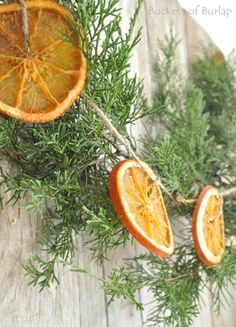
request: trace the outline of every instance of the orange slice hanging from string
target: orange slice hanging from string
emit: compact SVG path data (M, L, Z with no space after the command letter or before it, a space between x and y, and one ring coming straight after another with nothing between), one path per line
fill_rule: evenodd
M29 33L30 51L27 51L25 45L25 37L22 28L22 13L20 5L16 3L0 4L0 111L5 114L29 122L45 122L53 120L64 113L73 103L82 91L85 83L87 69L86 60L82 52L77 46L79 42L78 38L73 31L70 22L74 22L73 15L68 9L54 1L46 0L26 1L29 24Z
M222 260L224 252L225 245L224 232L223 201L217 189L211 186L206 186L201 193L197 201L197 203L193 213L192 231L195 248L199 258L203 263L209 266L219 264Z
M135 239L136 239L145 247L155 254L164 257L171 255L174 249L173 238L172 232L165 206L160 189L157 182L153 182L157 177L150 167L145 163L143 161L141 166L136 160L124 160L117 164L113 169L110 175L109 182L111 198L116 212L120 215L123 223Z

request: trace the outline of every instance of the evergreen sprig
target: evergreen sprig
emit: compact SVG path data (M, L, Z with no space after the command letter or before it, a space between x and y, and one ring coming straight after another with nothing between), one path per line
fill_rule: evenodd
M188 80L182 76L175 57L178 42L172 32L164 43L160 43L159 54L156 65L157 83L157 89L152 110L157 113L155 123L161 125L160 132L153 140L148 137L144 140L146 158L157 171L161 179L171 192L176 192L188 197L197 196L202 188L207 184L226 187L235 181L235 149L232 145L235 129L235 66L232 62L232 57L228 62L219 55L206 56L198 61L193 65L191 74ZM122 297L120 282L128 273L132 275L132 283L137 286L130 295L130 300L134 303L134 299L137 289L147 288L153 299L146 325L152 327L160 325L170 327L191 326L194 318L199 314L202 301L202 292L204 288L209 288L212 296L212 307L219 312L223 301L227 303L229 286L235 286L236 280L236 254L235 245L227 246L223 262L215 267L206 267L198 258L191 239L191 206L178 206L173 202L170 209L175 212L171 220L184 216L184 234L179 233L177 247L173 256L163 260L149 253L129 260L120 270L115 270L116 280L108 280L106 290L112 289L111 299ZM226 235L235 237L235 196L231 195L224 203L224 213L226 225ZM131 291L131 284L125 286ZM217 104L215 113L213 103Z
M126 154L120 147L118 142L92 110L86 100L81 97L75 102L71 108L63 117L47 124L27 124L1 115L0 134L0 150L3 158L12 162L16 167L15 172L8 173L7 169L1 169L1 183L11 195L11 204L23 198L26 193L30 194L31 198L26 205L27 208L41 217L41 236L40 240L41 248L47 251L49 258L45 259L35 255L25 268L27 273L31 278L33 284L39 283L41 288L49 286L51 282L56 280L54 269L55 261L72 261L76 249L77 237L82 233L88 234L88 241L87 246L91 248L95 260L100 261L106 256L108 250L124 244L129 240L129 235L114 212L109 195L108 178L110 167ZM121 30L122 11L117 0L88 0L77 1L65 0L61 2L73 12L76 21L73 28L78 37L78 45L85 54L88 62L89 70L85 91L92 100L100 106L113 122L117 129L135 146L134 140L128 135L128 126L147 113L142 110L144 101L142 82L135 76L130 75L130 60L133 49L141 37L141 30L135 31L135 24L142 1L137 0L137 8L130 20L128 31L124 34Z
M204 112L204 106L203 95L200 89L193 85L189 85L184 92L181 89L182 103L180 107L173 105L165 108L163 102L161 118L162 124L166 129L166 132L153 140L148 139L145 143L147 143L147 159L156 169L171 192L178 192L185 196L191 194L193 186L197 187L200 184L204 183L208 172L212 173L212 164L213 156L209 157L209 152L214 152L214 145L212 137L209 134L209 123L208 114ZM172 93L172 97L174 92L177 98L179 89L177 87ZM159 108L160 104L158 104L157 109Z
M209 114L206 110L204 93L202 89L195 84L192 80L186 80L182 74L176 58L176 51L179 43L177 34L176 36L171 29L170 35L165 37L165 42L159 42L159 51L155 66L155 70L157 78L157 84L153 107L152 109L156 115L155 123L161 126L161 132L152 141L149 136L145 142L147 150L146 156L148 161L155 167L168 188L172 192L177 192L185 196L190 196L199 192L199 188L206 182L206 178L214 175L217 168L213 164L216 159L215 151L216 145L214 138L210 133L211 123Z
M223 295L227 292L227 288L231 285L235 285L236 279L236 251L234 247L228 247L222 264L216 267L207 267L202 264L197 257L192 243L187 242L176 249L174 256L169 259L162 259L149 253L144 254L127 261L125 266L112 271L105 285L106 292L111 296L111 300L122 297L129 298L132 303L138 302L136 291L146 287L154 300L149 304L150 310L147 321L147 326L152 327L160 326L171 327L188 327L192 326L193 320L200 312L200 306L205 303L201 296L202 289L209 286L213 297L213 307L219 310ZM121 284L129 291L124 294ZM139 303L138 309L143 309Z
M82 268L77 268L73 261L78 236L82 233L89 235L86 246L91 249L93 258L100 263L106 256L108 251L129 242L129 235L112 208L108 186L108 176L110 168L117 161L127 155L116 140L90 108L86 100L80 97L63 117L48 124L26 124L1 115L0 134L0 150L2 157L16 166L14 175L1 167L0 183L11 195L11 204L23 198L26 193L31 193L31 200L26 204L27 208L41 217L41 248L47 251L47 259L35 255L24 267L33 285L39 285L41 290L58 280L54 269L59 262L76 272L88 273L99 280L112 301L116 298L127 298L141 311L145 305L137 299L137 292L144 288L148 289L153 298L147 323L151 327L162 325L168 327L191 327L194 318L199 312L202 290L210 285L214 308L219 310L222 298L229 285L236 285L236 252L234 246L228 246L222 263L216 267L206 267L199 261L190 239L191 207L171 205L175 213L174 218L186 217L185 232L172 257L168 259L161 259L149 253L144 254L127 261L123 266L114 268L106 279L95 276ZM187 81L181 73L175 55L179 40L172 32L160 45L155 69L157 76L157 89L153 107L143 111L144 103L142 81L130 76L130 60L133 49L139 40L141 31L134 33L136 20L141 3L139 0L127 33L122 33L120 25L122 16L117 0L83 0L79 1L63 0L62 3L71 9L77 21L73 28L78 37L78 45L86 55L90 67L85 91L94 102L104 110L118 130L135 146L135 142L129 134L127 127L151 111L161 131L155 139L145 138L146 150L142 155L157 171L162 181L169 190L188 197L197 196L205 183L226 187L235 181L235 119L235 59L226 60L220 55L207 55L193 65L191 75ZM235 237L235 195L225 201L226 234Z

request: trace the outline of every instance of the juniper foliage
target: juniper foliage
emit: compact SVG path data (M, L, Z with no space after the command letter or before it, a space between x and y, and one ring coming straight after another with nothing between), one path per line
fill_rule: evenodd
M205 184L209 184L228 189L235 181L235 148L233 144L235 140L235 66L231 56L228 61L220 54L206 55L194 64L189 79L184 78L180 71L175 55L179 42L172 32L165 42L159 44L159 55L155 66L156 74L156 90L155 99L152 110L156 113L155 123L162 127L157 137L151 140L148 136L144 141L146 145L144 155L146 159L157 171L162 181L171 192L176 193L189 197L196 197ZM153 299L153 303L149 304L150 312L147 322L147 326L152 327L161 325L167 327L192 326L193 320L199 313L204 301L202 294L204 288L209 287L212 297L212 303L213 309L219 312L222 304L229 299L228 289L230 285L235 287L236 279L236 252L234 244L227 246L223 262L215 267L207 267L201 263L196 254L191 237L191 220L192 206L178 205L172 203L169 213L174 210L173 219L184 219L184 233L177 236L183 240L179 240L174 255L167 259L161 259L149 253L137 257L127 261L125 265L119 270L115 270L117 278L112 278L113 271L107 281L106 290L110 290L111 299L122 296L121 283L131 292L130 300L135 303L134 297L138 289L147 288ZM235 237L235 194L225 199L224 210L227 237ZM128 273L132 275L132 281L128 279L124 281L123 277ZM136 289L132 289L132 285L137 285Z
M76 248L76 237L83 232L89 234L88 246L92 249L94 260L101 261L106 255L107 251L129 241L129 235L114 212L109 195L108 184L108 174L111 166L128 153L120 149L119 144L112 134L105 128L103 123L94 113L85 99L81 97L76 101L68 112L60 118L50 123L44 124L28 124L1 115L0 132L0 149L2 159L12 162L17 168L14 174L1 167L1 183L11 195L11 204L23 198L26 193L30 194L31 200L26 204L27 208L41 217L41 248L47 251L50 256L48 261L35 255L25 267L34 284L39 283L41 287L49 286L50 282L57 279L54 275L54 267L57 260L72 261ZM99 105L112 120L116 128L129 140L134 148L136 143L128 133L128 126L147 113L142 111L144 100L142 83L137 77L130 75L130 60L133 49L141 37L141 30L134 30L136 20L142 2L137 0L137 8L131 18L128 31L124 34L121 30L122 13L117 0L88 0L76 1L65 0L61 2L73 12L77 23L73 25L74 30L78 37L78 45L86 55L89 67L89 72L86 84L85 92L95 103ZM81 35L81 27L86 37Z
M152 296L153 300L149 305L149 313L146 325L150 327L162 326L169 327L191 327L194 319L200 312L200 307L204 304L204 300L201 295L204 288L211 284L210 289L213 301L213 309L219 310L222 300L225 296L228 297L227 288L231 285L235 286L236 276L236 251L234 247L228 247L226 251L225 258L222 264L216 267L211 268L207 267L200 262L193 247L192 243L188 242L176 248L174 257L164 260L150 253L146 253L127 261L125 265L112 271L104 285L105 290L112 300L115 298L129 298L131 302L135 303L138 309L142 309L142 303L139 303L137 291L146 288Z
M197 196L202 187L207 183L226 188L235 181L235 79L235 59L224 60L221 56L207 55L193 65L191 77L187 80L181 75L175 55L179 40L173 33L159 44L158 57L155 67L157 88L153 107L142 112L145 101L142 91L142 82L129 74L131 53L141 36L141 30L134 34L135 24L141 2L130 21L129 31L124 35L121 30L121 11L116 0L84 0L78 1L63 0L62 2L71 9L79 23L73 27L78 37L78 44L86 55L89 65L89 73L85 91L104 111L112 120L117 129L135 146L135 142L128 132L127 127L149 112L162 127L161 132L155 139L145 139L146 149L142 156L157 170L163 183L173 193L179 193L187 197ZM39 285L41 290L59 279L55 274L55 264L60 262L81 273L90 273L73 265L77 236L84 232L89 235L87 246L91 249L94 260L101 262L111 250L128 242L130 237L112 208L108 187L108 174L110 166L128 154L123 152L114 137L97 117L84 99L80 97L64 116L49 124L27 124L2 116L0 127L0 150L2 159L10 161L17 168L14 175L9 173L2 164L0 182L11 195L10 205L24 197L25 193L30 193L31 198L26 207L41 217L41 248L46 250L49 256L47 260L36 255L24 267L33 285ZM227 247L223 263L210 269L200 262L190 241L191 206L177 206L171 203L177 217L185 216L186 226L182 241L171 258L163 260L149 253L144 254L127 261L120 267L116 267L106 279L97 277L111 301L123 297L135 304L137 309L142 310L144 306L137 297L137 292L145 288L153 295L153 301L149 306L150 310L147 325L151 327L162 325L168 327L190 327L198 314L202 291L210 282L214 308L219 310L222 298L229 285L234 285L236 280L236 253L233 245ZM226 236L235 236L236 228L234 219L236 204L235 195L225 200ZM87 37L81 39L81 26Z

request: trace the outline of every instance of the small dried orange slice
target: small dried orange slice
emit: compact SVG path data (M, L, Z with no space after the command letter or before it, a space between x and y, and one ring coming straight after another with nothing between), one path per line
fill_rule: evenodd
M160 189L156 182L152 181L156 179L156 176L152 169L146 163L142 162L141 166L136 160L125 160L118 163L111 172L109 182L110 192L115 211L120 215L123 223L135 239L152 252L157 255L164 257L171 255L174 249L173 238L172 232L165 206Z
M63 114L73 103L80 94L84 86L86 75L86 60L82 52L76 45L78 41L72 29L70 22L74 22L73 15L68 9L54 1L47 0L26 1L29 24L29 34L30 52L25 47L25 38L22 27L22 13L20 5L16 3L0 4L0 112L22 120L30 122L45 122L50 121Z
M193 213L192 231L193 239L196 251L200 260L205 264L209 266L219 264L222 260L224 252L225 245L224 232L224 221L222 203L222 199L217 189L211 186L206 186L201 193L197 201L197 203Z

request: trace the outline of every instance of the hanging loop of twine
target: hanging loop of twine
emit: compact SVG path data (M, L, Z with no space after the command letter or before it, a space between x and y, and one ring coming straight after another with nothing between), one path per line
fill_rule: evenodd
M23 27L23 31L25 38L25 49L28 54L30 51L30 46L29 29L29 24L27 8L25 1L26 0L18 0L20 4L22 12Z

